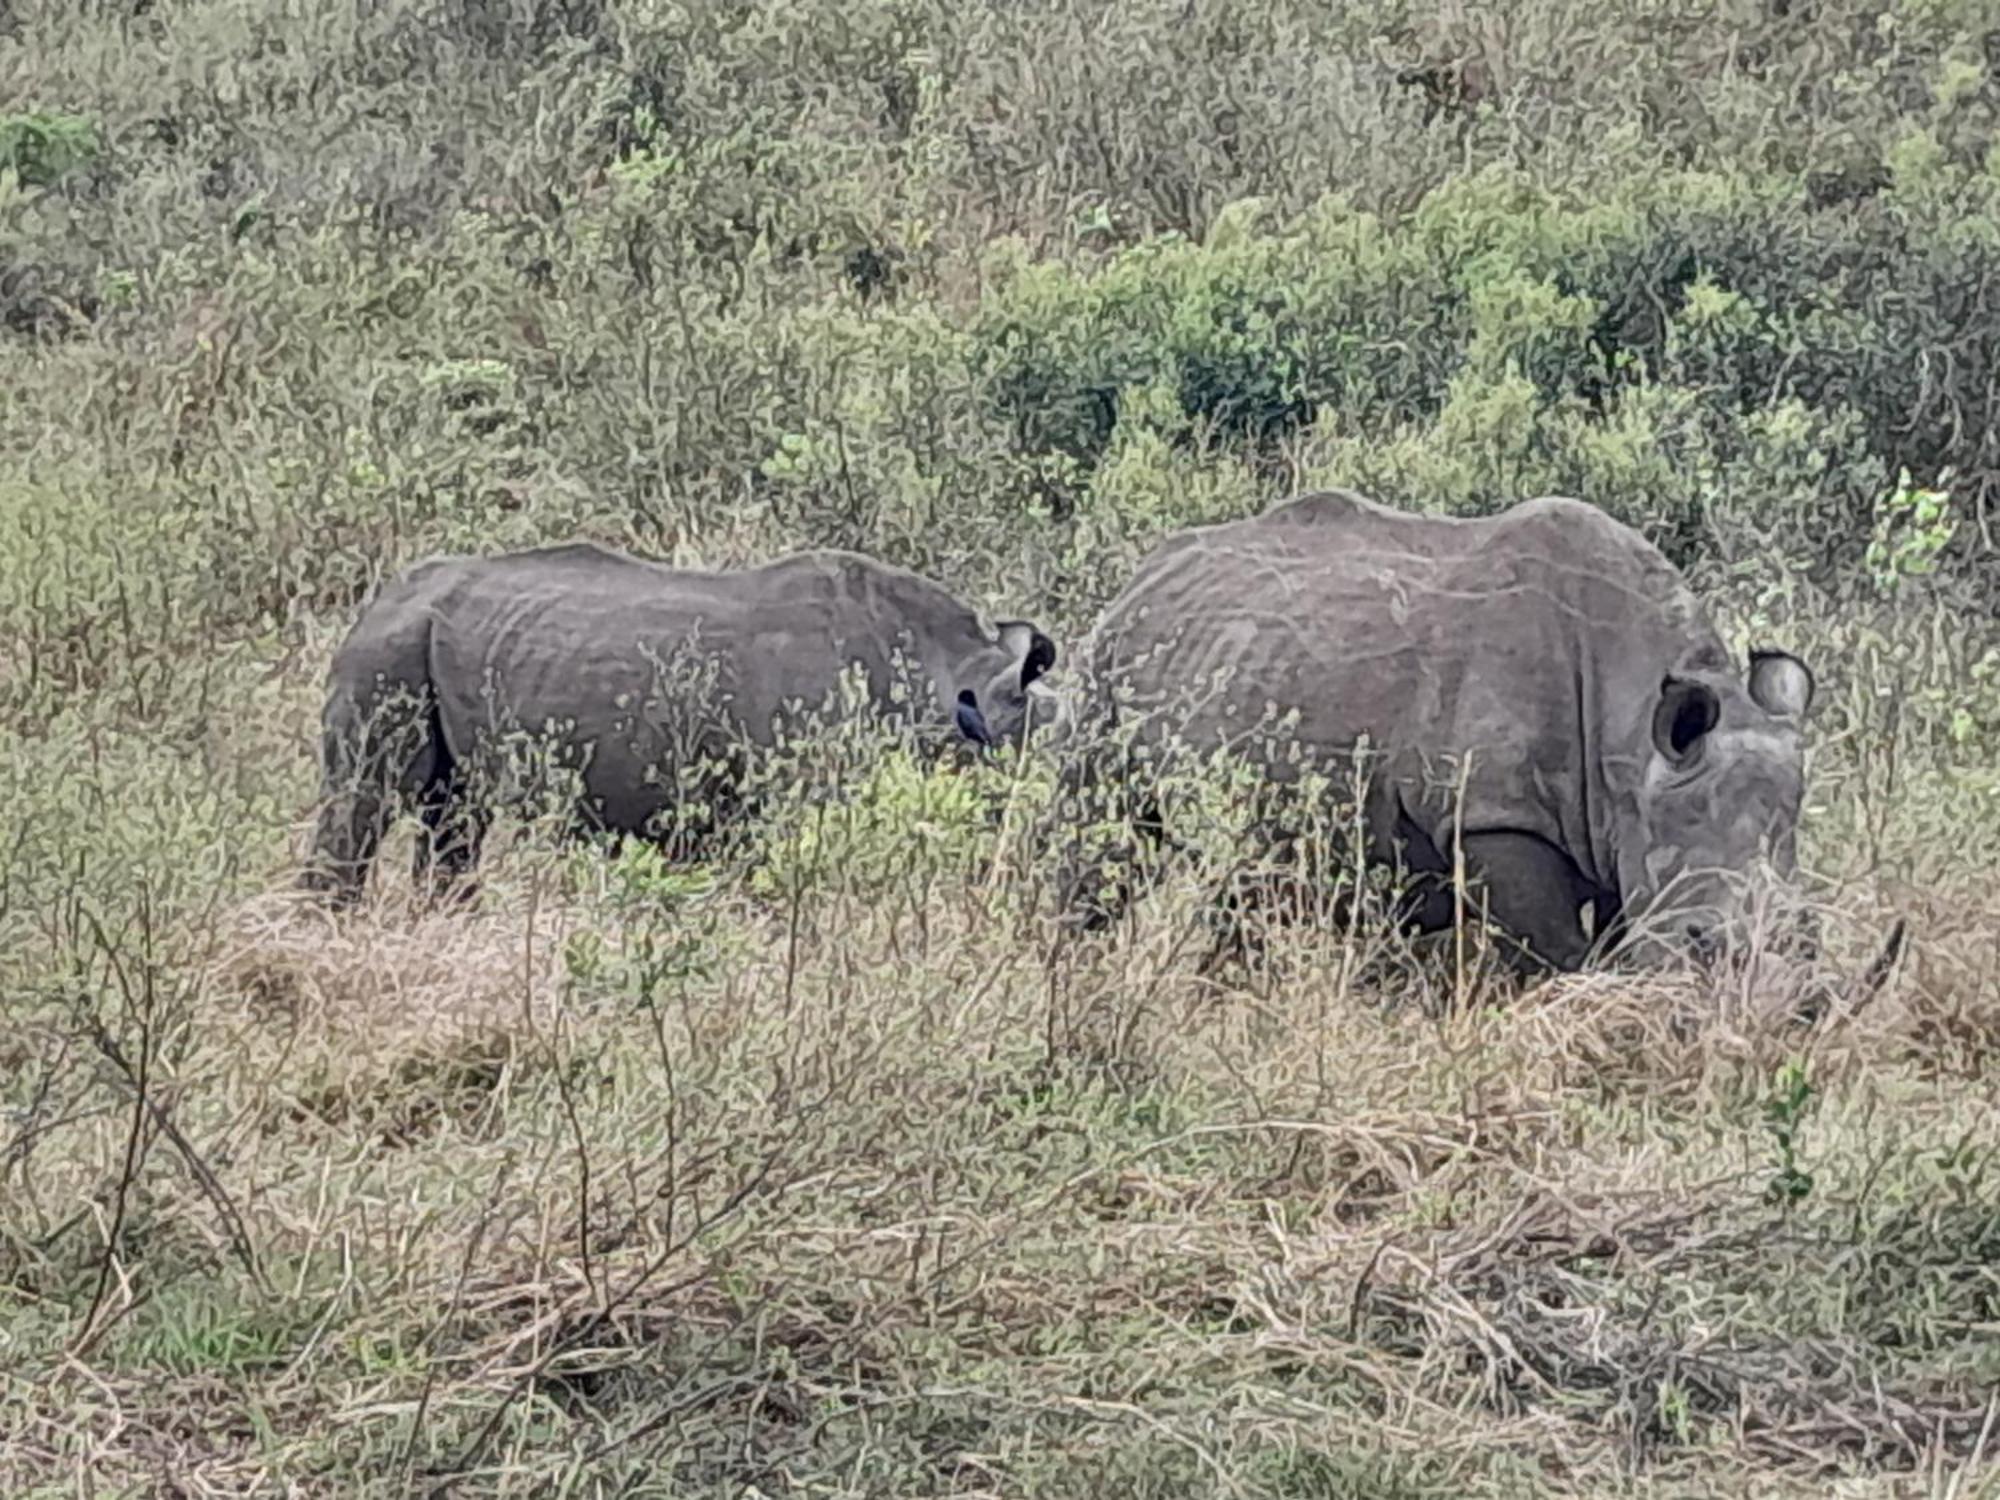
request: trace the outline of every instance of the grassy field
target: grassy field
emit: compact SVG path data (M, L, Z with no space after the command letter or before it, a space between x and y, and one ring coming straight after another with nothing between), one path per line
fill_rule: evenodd
M1463 5L931 0L19 0L0 8L0 1494L54 1495L1975 1496L2000 1490L2000 559L1989 534L2000 469L2000 34L1971 0ZM1910 949L1876 996L1801 1026L1782 984L1593 974L1526 986L1362 932L1283 929L1245 964L1203 968L1202 871L1181 868L1115 934L1074 948L1053 943L1036 819L1052 770L1033 755L966 770L867 756L833 809L773 811L745 853L690 871L507 830L474 911L418 910L397 841L371 903L337 918L294 897L326 661L373 584L419 555L590 535L665 559L730 564L804 545L862 546L1071 641L1162 533L1338 482L1405 506L1475 514L1531 493L1575 493L1642 527L1688 569L1730 634L1798 649L1819 674L1804 855L1836 968L1858 967L1901 915Z

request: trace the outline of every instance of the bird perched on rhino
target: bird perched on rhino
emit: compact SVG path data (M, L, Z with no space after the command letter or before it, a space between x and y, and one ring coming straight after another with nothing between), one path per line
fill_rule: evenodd
M983 751L990 751L995 743L978 704L975 691L967 687L957 694L955 718L957 728L962 735L980 746Z

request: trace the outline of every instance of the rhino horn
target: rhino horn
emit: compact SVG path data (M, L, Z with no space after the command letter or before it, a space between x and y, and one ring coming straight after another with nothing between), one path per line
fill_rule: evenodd
M1830 1013L1843 1018L1851 1017L1873 1000L1893 970L1904 948L1907 931L1907 919L1897 917L1881 950L1865 969L1848 983L1843 995L1834 981L1822 979L1797 1009L1795 1018L1804 1025L1814 1025Z
M1898 917L1892 927L1883 948L1860 977L1852 992L1851 1005L1857 1008L1873 998L1888 977L1901 955L1906 937L1907 923L1905 918Z

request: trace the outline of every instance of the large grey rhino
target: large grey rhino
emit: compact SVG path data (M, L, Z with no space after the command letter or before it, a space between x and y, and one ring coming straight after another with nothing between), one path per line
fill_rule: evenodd
M1573 968L1646 915L1648 931L1708 950L1742 917L1753 872L1792 875L1802 792L1802 726L1815 689L1808 667L1782 650L1755 650L1740 671L1677 570L1638 533L1579 500L1542 497L1476 520L1398 512L1344 490L1302 496L1251 519L1187 529L1157 547L1078 652L1083 701L1076 728L1089 750L1073 750L1066 779L1072 794L1180 747L1198 752L1239 748L1272 784L1298 783L1301 764L1328 767L1334 785L1352 784L1353 751L1367 745L1360 821L1368 859L1412 875L1417 896L1404 914L1425 930L1451 925L1455 852L1495 924L1519 940L1529 964ZM1105 921L1128 895L1085 862L1069 869L1071 920ZM1102 748L1121 726L1131 747L1106 760ZM1274 721L1296 715L1282 742L1268 738Z
M726 806L753 747L767 747L807 714L836 710L843 675L858 670L872 705L926 733L948 733L967 694L980 712L972 717L995 741L1017 742L1032 723L1047 722L1054 701L1038 679L1056 660L1052 641L1026 621L989 622L932 580L848 551L812 551L732 572L673 568L584 542L503 555L438 557L416 564L385 587L363 612L333 660L322 731L322 800L305 883L343 901L358 896L387 825L400 809L417 810L431 835L418 840L418 876L450 881L475 865L503 759L523 734L554 747L582 772L581 824L619 834L656 834L682 801Z

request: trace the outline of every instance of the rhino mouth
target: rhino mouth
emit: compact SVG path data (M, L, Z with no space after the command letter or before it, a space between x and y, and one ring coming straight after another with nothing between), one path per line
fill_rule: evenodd
M1709 968L1770 953L1791 960L1810 960L1817 954L1819 913L1790 871L1759 860L1739 869L1683 870L1628 906L1631 945L1670 955Z
M1764 954L1793 963L1812 963L1820 954L1817 926L1806 911L1781 914L1763 913L1681 920L1669 928L1673 946L1699 969L1711 971L1752 962Z
M1908 919L1899 915L1892 922L1880 946L1863 966L1839 971L1823 965L1818 924L1811 909L1803 908L1785 914L1781 920L1723 922L1691 920L1675 922L1670 928L1671 943L1658 931L1641 936L1635 944L1643 961L1656 964L1670 947L1699 971L1713 975L1755 966L1761 958L1772 958L1802 978L1803 992L1797 999L1793 1018L1808 1026L1831 1016L1851 1017L1877 997L1902 956L1908 940Z
M1719 925L1689 922L1683 924L1681 936L1687 952L1699 967L1708 968L1716 967L1726 955L1729 945L1725 930Z
M1656 911L1614 933L1607 952L1645 967L1683 967L1710 974L1753 961L1759 953L1782 953L1788 957L1800 957L1797 941L1781 936L1777 927L1767 921L1715 911L1678 908L1671 911Z

